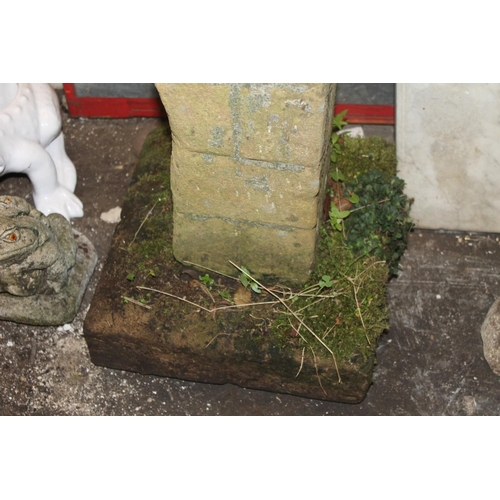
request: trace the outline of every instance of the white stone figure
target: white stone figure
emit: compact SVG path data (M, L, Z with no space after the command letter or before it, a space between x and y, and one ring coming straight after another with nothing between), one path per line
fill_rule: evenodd
M83 216L83 204L73 193L76 185L76 168L65 152L60 107L56 93L49 84L27 83L0 84L0 175L11 173L22 173L27 175L32 183L34 204L38 210L47 216L51 213L59 213L68 219Z

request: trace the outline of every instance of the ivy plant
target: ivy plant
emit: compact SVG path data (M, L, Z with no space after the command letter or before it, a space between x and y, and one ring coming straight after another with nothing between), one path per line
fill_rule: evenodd
M409 216L411 201L404 193L404 181L396 176L389 176L378 170L372 170L352 181L346 184L347 191L355 192L359 200L357 209L351 211L349 217L345 219L346 240L349 247L359 253L366 254L371 254L382 260L386 261L391 274L397 274L398 268L398 262L406 247L409 234L413 226L413 222Z
M340 154L341 150L339 142L339 134L334 132L331 136L331 142L332 146L330 159L334 163L336 162L339 154ZM341 130L343 126L347 124L347 122L343 120L348 110L344 110L333 118L333 123L334 127L339 131Z

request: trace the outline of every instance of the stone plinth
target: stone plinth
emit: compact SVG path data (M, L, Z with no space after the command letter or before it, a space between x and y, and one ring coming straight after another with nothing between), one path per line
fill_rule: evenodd
M242 307L210 312L200 310L195 304L214 305L200 285L200 273L187 268L174 259L172 249L172 204L169 174L171 142L169 133L160 128L152 132L146 141L123 205L121 222L117 226L110 250L84 324L84 332L92 362L100 366L207 383L223 384L230 383L243 387L346 403L357 403L363 400L372 381L375 353L364 356L356 352L338 358L338 374L329 351L317 349L315 355L279 341L272 333L273 304L265 305L267 298L256 294L253 299L265 302L257 308ZM234 293L238 285L231 279L210 273L217 281L212 292L216 300L220 296L216 290ZM198 234L198 238L209 238L211 232L200 222Z
M169 118L173 139L171 178L174 207L174 255L182 262L188 261L234 275L235 269L229 261L245 266L256 276L277 276L293 282L307 281L314 260L318 225L324 192L327 168L329 164L329 139L332 124L335 84L166 84L158 83L157 87Z
M399 176L406 181L406 193L415 199L411 214L419 228L495 232L500 232L500 171L498 167L500 160L499 124L500 104L500 84L397 84L397 147Z

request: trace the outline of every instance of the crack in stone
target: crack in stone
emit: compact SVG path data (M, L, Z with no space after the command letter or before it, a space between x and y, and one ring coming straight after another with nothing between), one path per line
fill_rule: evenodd
M254 221L242 220L234 219L226 217L218 216L203 215L186 212L182 214L191 220L198 221L218 220L238 226L239 225L244 225L250 227L265 228L288 232L292 232L299 228L288 226L274 224Z

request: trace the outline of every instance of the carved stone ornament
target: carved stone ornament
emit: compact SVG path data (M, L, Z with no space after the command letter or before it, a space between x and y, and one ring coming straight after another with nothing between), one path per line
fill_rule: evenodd
M84 236L73 230L70 224L62 214L53 213L46 216L34 208L24 199L13 196L0 196L0 319L38 325L55 325L70 322L76 314L89 279L95 267L97 259L93 246Z

